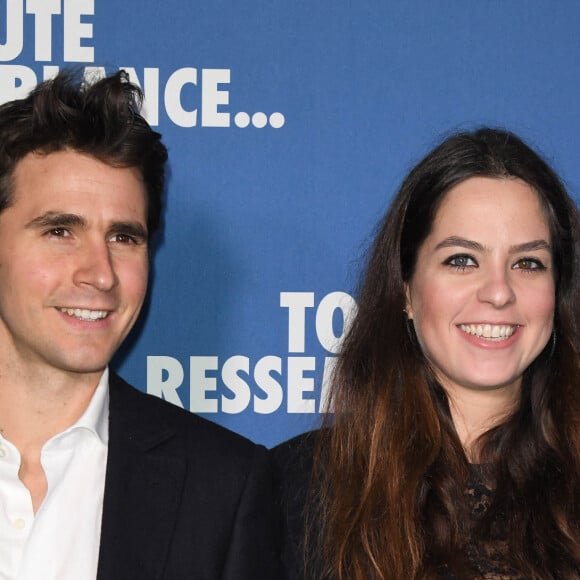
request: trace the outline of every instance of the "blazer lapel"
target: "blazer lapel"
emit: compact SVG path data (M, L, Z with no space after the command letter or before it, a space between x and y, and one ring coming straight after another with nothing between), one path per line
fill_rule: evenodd
M164 454L159 450L162 443L173 437L174 429L170 426L159 423L159 417L152 415L149 405L142 405L142 396L116 376L111 373L110 386L109 443L97 580L110 580L116 578L145 580L162 578L182 495L186 467L184 461Z

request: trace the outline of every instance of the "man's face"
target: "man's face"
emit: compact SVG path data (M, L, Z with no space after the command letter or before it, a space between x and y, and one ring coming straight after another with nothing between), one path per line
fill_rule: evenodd
M13 178L13 204L0 214L0 361L4 368L19 373L50 373L56 371L79 373L101 373L137 318L146 293L148 270L145 188L138 171L132 168L114 168L87 155L68 150L45 155L29 154L16 165Z

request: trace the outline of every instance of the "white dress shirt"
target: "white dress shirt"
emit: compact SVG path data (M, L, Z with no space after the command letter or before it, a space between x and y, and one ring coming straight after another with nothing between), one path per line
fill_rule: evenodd
M41 459L48 485L47 493L38 511L34 515L30 493L18 477L21 459L16 447L0 435L0 580L94 580L97 571L108 442L108 368L103 374L96 390L85 412L74 425L47 441L42 449Z

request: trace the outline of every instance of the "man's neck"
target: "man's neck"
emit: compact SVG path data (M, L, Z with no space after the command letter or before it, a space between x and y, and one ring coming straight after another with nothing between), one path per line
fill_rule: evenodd
M29 452L34 454L38 453L46 441L75 423L85 411L97 387L103 371L92 373L74 373L58 371L38 373L30 372L34 369L27 369L26 373L0 372L0 432L17 447L22 454Z
M76 423L86 410L97 388L102 371L95 373L74 373L52 372L34 373L32 368L27 367L26 372L0 372L0 433L20 451L21 461L19 471L19 478L29 491L35 514L45 498L48 488L48 484L41 460L41 452L45 443L54 436ZM14 366L6 365L7 369L14 370Z

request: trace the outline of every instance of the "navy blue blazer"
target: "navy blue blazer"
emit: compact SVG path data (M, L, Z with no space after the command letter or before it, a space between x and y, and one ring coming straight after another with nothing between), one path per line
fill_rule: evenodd
M270 467L266 450L242 437L166 402L138 391L111 372L110 379L109 442L97 580L279 580L278 555L279 536Z

